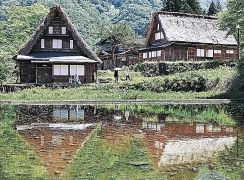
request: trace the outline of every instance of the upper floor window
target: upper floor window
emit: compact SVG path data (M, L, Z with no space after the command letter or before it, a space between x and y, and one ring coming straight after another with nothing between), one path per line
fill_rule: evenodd
M62 34L66 34L66 27L62 27Z
M226 53L229 54L234 54L234 50L226 50Z
M53 27L50 26L49 29L48 33L49 31L49 34L53 34Z
M207 57L213 57L213 49L208 49L207 53Z
M155 40L158 40L163 39L163 33L162 32L158 32L156 33L155 34Z
M43 39L41 39L41 47L42 49L45 48L45 40Z
M157 27L158 32L160 29L160 24L158 22Z
M73 40L70 40L70 49L73 49L74 47L74 45L73 42L74 44Z
M197 49L197 57L204 57L205 56L204 51L206 50L202 49Z
M57 49L62 49L62 40L60 39L53 39L52 42L52 48Z

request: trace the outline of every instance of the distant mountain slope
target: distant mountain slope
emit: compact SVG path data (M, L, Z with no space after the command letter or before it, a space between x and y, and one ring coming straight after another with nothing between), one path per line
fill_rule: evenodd
M139 35L145 36L144 35L151 18L152 14L162 8L162 0L0 0L0 5L5 6L15 5L28 6L36 2L44 5L44 6L49 8L56 5L60 5L65 11L75 25L78 30L82 35L87 40L89 44L94 45L99 39L101 31L106 31L106 28L109 28L111 23L118 23L127 22L135 31ZM204 9L207 9L209 4L212 0L201 0L201 4ZM0 11L0 20L3 19ZM224 4L225 0L220 1Z

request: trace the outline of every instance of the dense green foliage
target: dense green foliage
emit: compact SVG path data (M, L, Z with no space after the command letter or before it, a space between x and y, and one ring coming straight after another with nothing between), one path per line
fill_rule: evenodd
M143 75L149 77L161 75L165 75L183 72L188 71L200 70L213 69L219 68L223 66L235 67L236 65L236 63L231 61L178 61L174 62L170 61L166 61L162 63L154 62L150 61L146 61L135 66L135 71L141 72Z
M27 7L13 6L5 6L0 8L0 13L5 15L0 15L4 20L0 21L0 33L1 31L0 38L0 80L4 80L6 79L10 80L16 75L15 68L15 63L11 60L12 56L16 54L17 51L20 47L34 31L43 18L48 12L46 8L41 5L36 4Z
M237 38L237 27L239 24L240 28L240 38L242 46L242 51L243 51L244 33L244 1L242 0L230 0L232 1L228 1L226 8L220 15L220 19L222 27L228 29L230 32L231 33L236 35Z
M240 39L240 53L242 57L241 58L238 62L237 69L237 73L235 78L233 78L232 86L230 87L229 91L228 91L231 96L236 96L240 91L244 92L244 86L243 82L244 78L244 45L243 47L244 41L244 0L230 0L232 1L228 1L226 10L220 15L221 24L223 28L227 29L232 33L234 33L238 40L238 28L237 28L239 25Z
M180 12L189 13L198 14L202 14L202 9L198 0L162 0L163 2L163 10L165 11Z
M219 1L218 4L215 4L213 0L210 5L208 10L207 15L212 16L212 15L216 15L221 9L218 8L221 8Z
M143 77L137 73L131 72L132 81L124 81L117 86L122 90L124 89L146 91L150 91L160 93L171 91L173 92L177 92L206 91L210 91L214 90L223 91L229 86L229 83L235 74L235 70L231 68L227 67L220 67L220 68L204 70L189 71L175 74L171 75L150 77ZM109 90L114 88L109 84L107 85L103 85L102 88ZM101 76L108 77L112 77L112 72L103 75ZM121 78L123 81L123 76Z

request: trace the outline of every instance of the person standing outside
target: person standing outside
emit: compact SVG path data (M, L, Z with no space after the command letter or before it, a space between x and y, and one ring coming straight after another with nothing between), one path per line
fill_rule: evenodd
M129 71L129 67L127 66L125 66L125 73L126 81L129 80L130 80Z
M114 74L115 82L118 83L119 77L118 70L114 70Z

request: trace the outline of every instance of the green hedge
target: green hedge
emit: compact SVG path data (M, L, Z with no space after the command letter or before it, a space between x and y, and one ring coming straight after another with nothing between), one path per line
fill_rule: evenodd
M144 76L151 77L155 76L172 74L182 72L195 70L206 69L213 69L221 67L219 66L224 66L235 67L236 65L236 63L232 61L185 61L171 62L167 61L163 62L154 62L150 61L148 62L144 62L139 64L135 67L135 71L137 71L141 72Z
M208 87L208 80L203 77L199 75L195 74L189 74L188 76L184 76L180 78L163 78L155 77L149 80L144 80L131 84L124 84L124 87L123 87L122 83L120 88L126 88L137 90L141 90L142 91L147 90L160 93L161 92L175 91L175 92L179 91L186 92L192 91L197 92L206 91Z

